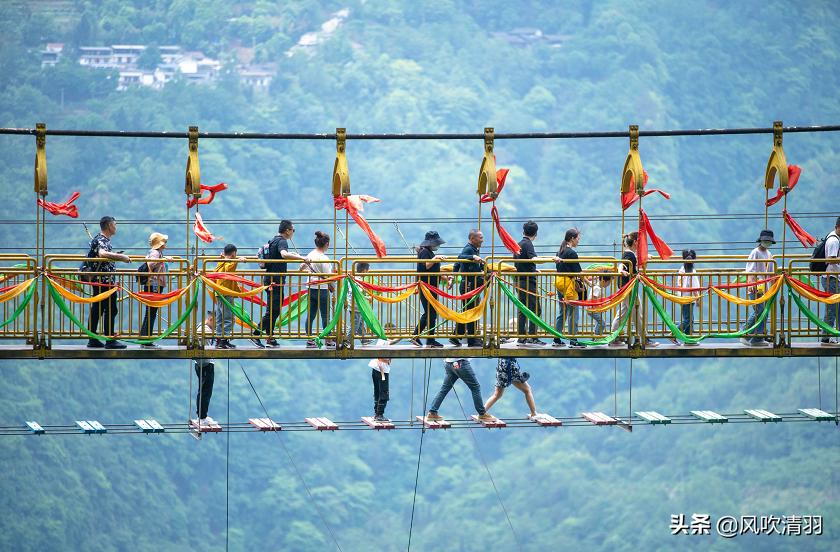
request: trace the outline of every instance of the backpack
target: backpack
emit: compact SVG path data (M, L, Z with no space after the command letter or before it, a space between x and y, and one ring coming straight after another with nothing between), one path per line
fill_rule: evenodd
M149 263L145 262L139 266L137 270L138 274L136 276L137 281L139 285L145 287L148 283L149 277L149 273L148 275L149 269L148 264Z
M257 254L257 258L261 259L265 259L270 249L270 241L261 246L258 250ZM265 263L260 261L259 266L260 269L265 269Z
M96 258L97 254L93 249L94 240L91 240L89 250L86 256L87 259L81 263L78 269L78 280L84 283L89 283L95 280L95 276L90 273L99 271L100 263L87 260L88 259Z
M836 239L840 239L837 235L830 233L823 239L817 243L812 254L812 260L809 264L809 270L812 272L825 272L827 269L827 264L824 260L826 257L826 244L828 239L832 237Z

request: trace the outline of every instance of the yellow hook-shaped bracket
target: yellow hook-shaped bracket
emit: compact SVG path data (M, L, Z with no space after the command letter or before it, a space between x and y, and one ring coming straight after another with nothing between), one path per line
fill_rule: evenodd
M639 129L638 125L629 125L630 143L630 148L623 169L620 193L626 193L630 191L630 186L631 176L634 183L636 192L640 195L643 193L644 183L644 171L638 149Z
M774 142L774 146L767 163L765 174L765 181L764 185L765 189L769 190L773 189L776 175L778 174L781 189L786 192L788 189L788 167L785 154L783 147L783 125L782 121L775 121L773 126Z
M34 191L42 196L48 196L48 180L46 156L45 146L46 140L46 127L45 123L36 123L36 153L34 165Z
M480 197L488 193L494 200L497 196L497 189L498 187L496 173L496 166L494 150L494 127L486 127L484 130L484 154L478 177L477 193Z
M342 196L346 197L350 195L350 181L348 164L346 157L346 128L336 128L336 156L334 164L332 179L332 192L334 197Z
M193 196L197 198L201 196L200 181L200 167L198 153L198 126L189 126L189 146L188 159L186 167L185 180L185 194Z

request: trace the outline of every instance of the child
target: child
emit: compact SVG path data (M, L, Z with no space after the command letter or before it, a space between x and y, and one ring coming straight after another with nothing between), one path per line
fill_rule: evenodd
M679 270L679 287L684 288L696 289L700 287L700 280L696 273L693 262L696 258L696 252L692 249L684 249L682 252L682 257L685 262ZM691 303L681 305L681 322L679 326L680 331L687 335L691 335L693 326L693 311L695 304L700 299L700 290L695 291L681 291L680 295L684 297L694 297L695 301ZM676 345L680 343L677 340L672 338ZM692 343L686 343L686 345L695 345Z
M217 297L215 307L215 323L216 349L232 349L236 347L226 336L231 334L233 322L233 313L224 303L221 299ZM214 271L217 273L230 273L235 272L238 262L244 260L244 257L237 257L237 249L235 245L231 244L227 244L222 255L222 259L217 265ZM240 292L242 289L237 281L230 280L219 280L217 285L234 292Z
M387 358L375 358L370 361L369 366L372 370L371 375L373 384L374 398L374 421L381 422L386 422L391 421L384 416L385 409L389 398L389 376L391 359ZM376 344L377 347L383 347L387 345L389 341L380 339Z
M608 289L610 285L611 277L604 275L590 278L591 284L591 296L592 300L600 299L607 295ZM594 320L595 324L594 333L597 335L603 334L605 329L605 324L603 320L603 313L587 311L588 316Z

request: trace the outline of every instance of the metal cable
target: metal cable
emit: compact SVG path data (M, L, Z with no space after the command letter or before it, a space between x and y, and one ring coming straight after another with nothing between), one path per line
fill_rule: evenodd
M426 426L425 421L421 424L421 430L420 439L416 469L415 480L410 521L407 549L408 552L411 550L411 543L413 532L413 527L418 485L424 436L426 432ZM427 413L427 403L431 366L431 359L424 359L424 365L423 369L424 379L424 403L423 416L425 417Z

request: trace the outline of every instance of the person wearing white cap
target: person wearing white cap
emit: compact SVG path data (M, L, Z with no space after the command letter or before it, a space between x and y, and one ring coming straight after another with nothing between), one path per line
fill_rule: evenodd
M147 255L147 261L138 270L138 276L144 292L161 293L166 286L166 278L165 274L166 266L163 254L167 244L168 236L154 231L150 236L148 241L150 249ZM159 307L147 306L140 328L140 337L151 337L154 330ZM158 348L155 343L140 345L145 348ZM157 262L153 259L162 259Z

